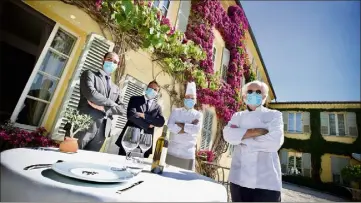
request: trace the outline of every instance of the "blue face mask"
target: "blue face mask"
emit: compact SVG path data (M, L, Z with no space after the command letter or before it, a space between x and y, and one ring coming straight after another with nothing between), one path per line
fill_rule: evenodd
M110 75L112 73L116 70L117 66L117 64L113 64L115 63L109 61L105 61L103 67L103 69L106 73Z
M157 92L153 89L151 88L147 88L145 92L145 94L148 99L152 99L156 97L157 96Z
M254 92L251 94L247 94L246 104L249 105L256 106L260 106L262 103L262 95L260 94L258 94Z
M195 100L193 99L184 99L184 104L186 108L190 109L194 107L195 105Z

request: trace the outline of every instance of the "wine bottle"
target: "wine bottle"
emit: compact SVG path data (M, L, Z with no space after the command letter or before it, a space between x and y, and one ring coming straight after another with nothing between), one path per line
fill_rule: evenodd
M163 173L163 170L165 166L165 161L167 153L168 147L167 129L168 129L166 125L163 126L163 131L161 137L158 138L156 144L155 152L153 158L152 166L151 167L151 171L152 173L161 174Z

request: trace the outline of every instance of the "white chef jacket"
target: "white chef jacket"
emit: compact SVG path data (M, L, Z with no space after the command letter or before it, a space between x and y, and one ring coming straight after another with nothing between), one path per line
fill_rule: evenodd
M170 132L169 142L168 147L168 153L176 157L184 159L195 159L195 147L197 139L197 135L201 129L202 121L202 114L198 111L194 109L176 108L172 112L169 118L168 123L168 128ZM181 129L182 128L174 123L185 123L184 128L185 133L181 134L178 134ZM198 119L199 121L197 125L191 124L194 119Z
M223 134L225 141L235 146L233 154L229 178L229 181L235 184L252 189L257 188L277 191L281 191L282 185L282 178L280 162L277 151L280 149L284 141L283 122L282 113L276 110L272 110L261 106L254 111L249 111L247 110L235 113L232 118L224 129ZM254 128L264 128L268 130L268 134L252 138L242 139L247 130ZM230 125L235 125L240 128L231 128Z

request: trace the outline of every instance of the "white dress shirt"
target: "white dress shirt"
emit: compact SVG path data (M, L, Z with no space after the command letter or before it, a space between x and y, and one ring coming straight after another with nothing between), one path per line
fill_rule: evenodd
M282 178L280 162L277 152L283 144L284 140L283 124L282 113L276 110L272 110L261 106L254 111L249 111L247 110L235 113L232 118L224 129L223 134L225 141L235 146L233 154L229 178L229 181L240 186L253 189L257 188L277 191L281 191L282 185ZM264 128L268 130L268 134L252 138L242 139L247 130L254 128ZM239 128L231 128L230 125L235 125Z
M198 111L194 109L188 110L184 108L178 108L173 110L169 118L168 123L168 128L170 132L169 142L168 147L168 153L176 157L184 159L195 159L195 147L197 139L197 135L201 129L202 121L202 114ZM185 123L184 128L185 133L179 134L182 128L174 123ZM196 119L198 119L198 125L190 124Z
M154 99L148 99L144 94L145 101L149 103L147 105L147 109L151 109L150 108ZM148 101L148 100L149 100L150 101Z

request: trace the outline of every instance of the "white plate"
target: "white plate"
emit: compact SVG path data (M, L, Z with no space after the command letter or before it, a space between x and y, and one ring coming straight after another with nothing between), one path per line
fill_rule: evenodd
M62 175L77 179L95 182L110 183L126 182L134 177L131 173L124 168L114 167L103 165L90 163L80 162L62 162L60 163L56 163L52 165L52 169L56 172Z

